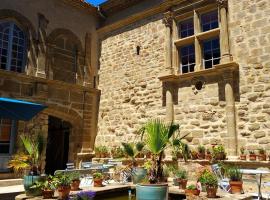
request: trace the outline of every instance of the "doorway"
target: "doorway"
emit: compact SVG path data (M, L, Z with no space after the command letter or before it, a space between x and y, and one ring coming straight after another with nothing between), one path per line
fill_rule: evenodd
M68 162L69 146L69 137L71 130L71 124L58 118L51 116L49 116L48 123L48 136L47 140L46 157L46 163L45 170L46 174L50 174L53 175L56 170L61 170L66 169L66 163Z

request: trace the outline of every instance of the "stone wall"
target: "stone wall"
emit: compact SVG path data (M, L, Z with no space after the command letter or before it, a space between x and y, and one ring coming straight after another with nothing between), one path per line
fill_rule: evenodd
M269 75L270 71L270 5L268 0L245 0L241 1L233 0L229 0L229 28L230 34L231 52L235 61L240 64L240 102L236 102L238 139L240 146L245 146L249 149L257 149L260 147L270 150L270 103L270 79Z
M100 72L99 73L100 77L99 88L102 92L100 103L99 118L98 135L96 139L96 145L100 144L119 145L121 141L131 141L136 137L136 132L147 119L154 118L164 117L165 113L165 109L162 105L162 85L158 78L164 70L165 66L165 26L162 22L161 15L140 21L111 34L101 40ZM137 46L140 46L140 52L137 56Z

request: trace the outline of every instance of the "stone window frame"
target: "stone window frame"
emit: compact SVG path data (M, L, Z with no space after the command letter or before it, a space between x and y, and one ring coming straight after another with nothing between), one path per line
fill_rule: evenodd
M171 28L172 36L172 68L175 73L179 75L183 75L181 68L180 53L180 48L189 45L194 44L195 50L195 67L194 72L202 71L209 69L204 69L203 48L203 41L214 38L219 37L220 49L220 60L219 64L230 62L233 60L230 54L229 43L228 29L227 18L227 0L216 0L216 2L212 4L206 6L198 7L194 7L193 9L183 13L179 14L172 12L171 16L172 18ZM218 20L219 26L220 27L203 32L201 28L201 15L207 13L211 12L217 10L218 14ZM190 20L188 19L193 19L194 29L194 35L183 38L179 37L179 28L178 24L182 21ZM212 68L213 68L217 65L213 65ZM193 73L192 71L187 73Z

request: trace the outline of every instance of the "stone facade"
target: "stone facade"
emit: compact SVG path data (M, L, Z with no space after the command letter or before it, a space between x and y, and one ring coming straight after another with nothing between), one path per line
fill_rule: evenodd
M40 1L19 1L2 0L0 7L0 21L11 21L16 23L25 33L27 42L26 49L27 52L26 65L22 73L17 73L10 71L0 70L0 96L30 101L44 104L48 107L29 122L17 121L16 141L22 133L30 134L34 130L41 130L46 139L48 135L48 117L53 116L71 124L69 136L68 162L78 162L84 158L79 156L82 152L86 156L91 153L91 149L93 149L97 126L97 115L100 92L96 87L97 65L97 35L95 30L98 22L97 21L96 9L88 4L84 4L79 1L67 0L60 1L56 0ZM11 155L5 156L1 155L0 171L6 168L6 164ZM20 146L17 144L13 152ZM43 162L43 169L46 166ZM46 156L44 153L44 161Z
M269 83L269 44L270 40L269 35L270 6L267 1L259 0L250 1L246 0L240 1L230 0L226 1L212 1L219 3L221 9L224 5L227 12L220 12L223 17L227 15L228 27L221 26L222 35L228 30L229 49L223 36L221 44L222 57L229 53L231 58L224 58L222 62L240 66L228 79L225 71L221 72L215 71L213 76L202 72L196 72L193 78L203 77L205 84L202 90L196 91L192 82L192 78L187 78L177 74L178 68L172 59L172 68L176 66L170 74L179 77L178 81L167 86L158 81L158 77L168 73L168 61L169 57L167 49L167 39L166 24L161 22L160 13L164 13L177 7L181 9L180 3L175 2L167 7L165 1L159 5L159 11L148 9L138 11L139 4L108 17L108 21L98 31L101 35L100 78L99 87L102 92L99 116L99 129L96 144L118 144L122 141L126 141L135 137L135 133L143 122L150 118L157 118L168 119L168 113L175 122L180 124L182 133L190 133L187 140L194 147L200 144L210 146L214 144L224 144L231 155L235 155L241 146L245 146L249 149L265 148L270 151L269 140ZM135 10L141 15L121 17L124 12L129 13L129 9L131 14ZM136 46L140 46L141 54L136 56ZM168 107L170 98L172 102L173 112ZM165 92L170 90L171 95ZM150 12L153 17L148 17ZM167 104L167 111L164 109Z

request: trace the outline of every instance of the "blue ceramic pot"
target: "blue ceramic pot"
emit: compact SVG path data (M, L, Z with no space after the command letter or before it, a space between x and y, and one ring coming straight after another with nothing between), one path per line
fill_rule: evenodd
M148 185L136 185L136 200L167 200L168 198L168 185L166 184L150 184Z
M31 188L34 184L35 182L43 180L41 176L37 176L27 175L25 176L24 177L24 188L27 196L40 196L42 193L41 189L35 188Z
M132 180L134 184L141 183L146 176L147 174L147 170L143 168L137 167L138 168L133 168L132 176Z

